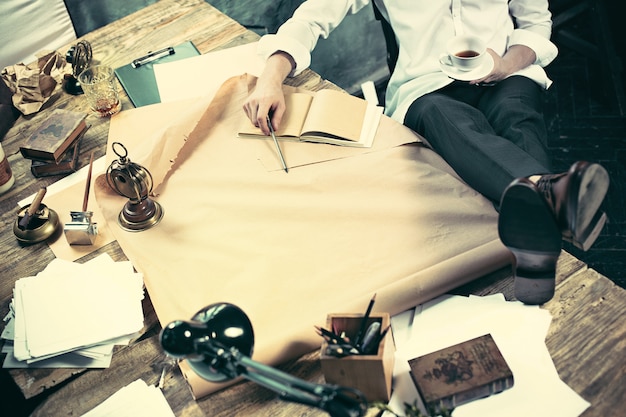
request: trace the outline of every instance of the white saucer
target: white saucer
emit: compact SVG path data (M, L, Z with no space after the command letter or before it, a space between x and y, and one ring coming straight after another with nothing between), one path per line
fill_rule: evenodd
M469 71L461 71L450 65L445 64L440 61L439 63L441 69L445 74L451 78L462 81L470 81L474 80L479 79L489 74L492 70L495 64L492 56L488 53L486 53L483 59L483 63L479 66Z

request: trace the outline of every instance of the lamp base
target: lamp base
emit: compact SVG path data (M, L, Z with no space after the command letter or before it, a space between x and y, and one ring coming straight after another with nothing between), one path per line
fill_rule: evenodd
M159 223L163 216L164 212L161 205L149 198L147 198L139 203L127 202L118 217L118 223L122 229L133 232L146 230Z
M64 77L64 82L63 86L65 91L72 95L79 95L84 94L82 87L76 77L70 74L66 74Z

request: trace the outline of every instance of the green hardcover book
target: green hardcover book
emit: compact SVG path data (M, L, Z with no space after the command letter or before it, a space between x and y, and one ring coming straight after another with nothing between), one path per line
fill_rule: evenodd
M410 373L420 395L428 411L440 413L442 409L451 410L460 405L501 392L513 386L514 382L513 374L497 346L491 335L487 334L438 351L409 360Z

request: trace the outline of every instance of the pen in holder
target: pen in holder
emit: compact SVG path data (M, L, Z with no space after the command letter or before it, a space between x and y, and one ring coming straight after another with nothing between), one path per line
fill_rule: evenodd
M47 239L56 234L59 224L59 218L56 212L41 202L46 193L46 188L42 187L36 195L32 203L21 209L18 214L18 217L14 224L13 229L15 235L19 242L30 244L40 242Z
M124 206L118 217L118 223L125 231L143 231L157 224L162 218L164 213L161 205L149 197L152 190L153 182L150 172L142 166L130 161L127 150L120 142L114 142L112 146L114 152L120 159L113 161L107 170L106 179L109 186L119 194L130 199Z
M349 340L357 340L360 329L365 324L367 328L378 328L380 339L374 338L374 348L360 353L338 352L333 349L333 344L327 339L322 343L320 359L322 372L327 383L340 385L355 388L362 392L369 401L388 401L391 395L392 379L395 355L395 346L391 332L386 332L385 329L389 329L390 318L388 313L369 314L364 323L364 316L360 314L328 314L327 319L327 329L332 329L333 333L344 335ZM373 325L380 322L379 326Z

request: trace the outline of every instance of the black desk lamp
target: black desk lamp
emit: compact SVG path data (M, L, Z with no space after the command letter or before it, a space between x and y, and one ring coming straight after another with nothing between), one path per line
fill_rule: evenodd
M316 407L327 412L333 417L362 417L367 409L367 401L361 392L355 389L335 385L310 383L282 372L272 367L251 360L254 342L254 334L252 326L246 314L237 306L227 303L217 303L208 306L198 312L191 321L173 321L162 330L160 336L161 345L169 356L179 359L187 359L191 368L203 378L212 382L221 382L241 376L278 393L281 399Z

